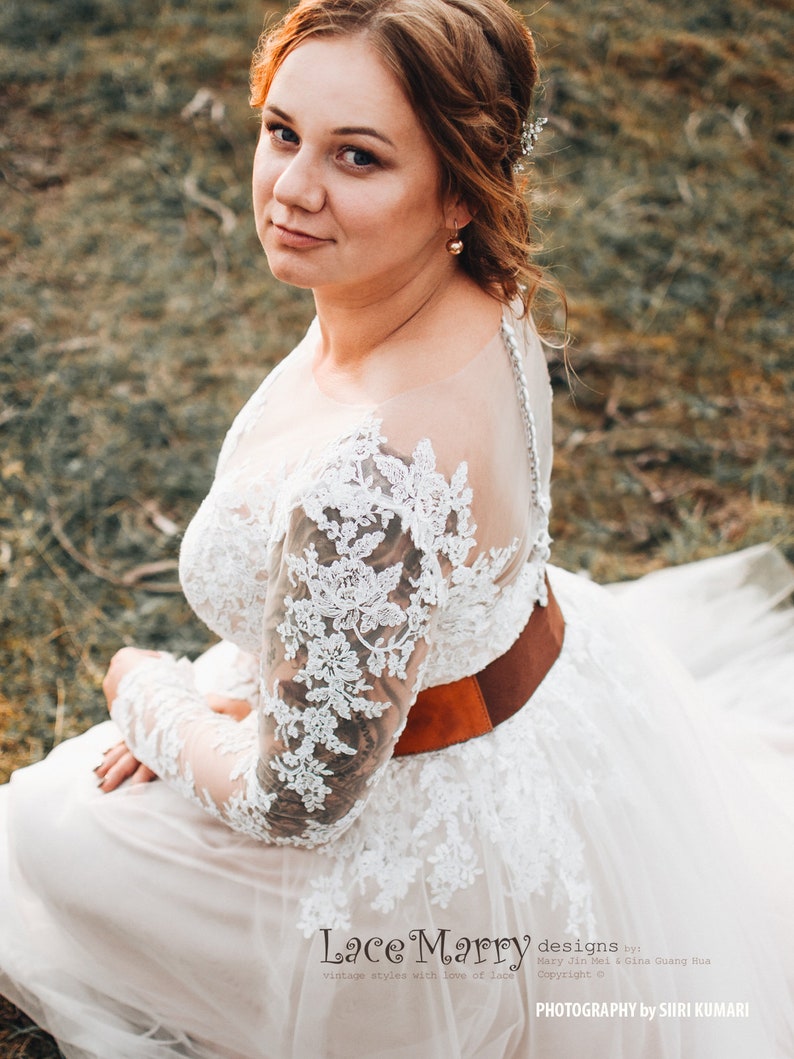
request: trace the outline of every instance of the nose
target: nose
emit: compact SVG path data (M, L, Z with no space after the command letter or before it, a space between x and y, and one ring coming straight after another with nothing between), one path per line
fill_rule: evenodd
M310 213L320 212L325 202L326 193L322 180L322 167L306 148L301 148L292 155L274 184L273 193L275 199L284 206L302 209Z

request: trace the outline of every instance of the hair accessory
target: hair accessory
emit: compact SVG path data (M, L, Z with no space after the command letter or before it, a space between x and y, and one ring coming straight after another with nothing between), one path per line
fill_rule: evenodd
M520 140L521 152L523 156L527 156L533 152L536 143L543 128L547 123L547 117L541 117L532 122L528 121L523 122Z
M461 254L464 248L464 241L460 238L457 223L455 220L454 225L455 232L453 236L447 240L445 245L448 253L454 256L457 256Z

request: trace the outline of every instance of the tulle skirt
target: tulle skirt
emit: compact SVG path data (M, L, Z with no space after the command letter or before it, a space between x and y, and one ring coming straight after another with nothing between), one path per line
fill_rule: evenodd
M791 571L772 549L756 550L672 570L608 591L557 569L549 574L567 622L563 653L529 704L493 732L458 747L392 761L360 820L335 844L312 851L268 846L231 831L158 782L101 794L91 771L117 736L110 721L56 748L45 761L20 771L0 794L0 990L57 1037L66 1056L110 1059L244 1057L248 1059L552 1059L584 1052L606 1059L780 1059L794 1055L792 894L794 890L794 703L794 621L785 601L792 588ZM227 650L221 644L196 665L208 690Z

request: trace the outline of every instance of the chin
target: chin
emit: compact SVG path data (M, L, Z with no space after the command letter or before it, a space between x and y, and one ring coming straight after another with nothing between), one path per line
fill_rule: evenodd
M317 276L313 275L317 270L307 268L302 262L286 260L281 253L270 253L266 252L267 265L275 279L294 287L305 289L310 289L316 285Z

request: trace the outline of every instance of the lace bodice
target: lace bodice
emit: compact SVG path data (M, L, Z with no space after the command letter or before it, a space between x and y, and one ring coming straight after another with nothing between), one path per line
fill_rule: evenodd
M334 839L361 813L385 769L419 690L476 672L509 647L544 594L550 461L550 393L542 350L532 327L506 317L500 333L456 374L438 383L409 390L371 407L341 404L322 393L311 374L316 323L298 347L272 372L235 420L223 446L213 486L186 533L180 562L184 591L198 615L233 646L222 694L245 695L254 709L243 723L213 712L196 686L192 663L166 655L146 661L123 679L111 711L134 754L180 792L233 827L266 841L311 846Z

